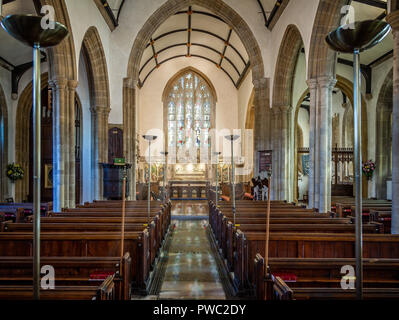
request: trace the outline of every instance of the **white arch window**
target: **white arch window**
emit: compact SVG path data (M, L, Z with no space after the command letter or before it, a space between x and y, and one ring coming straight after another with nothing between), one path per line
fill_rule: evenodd
M206 149L210 147L210 141L209 132L211 128L212 119L212 109L214 102L214 98L208 83L198 74L190 70L186 72L175 80L171 85L169 94L167 96L167 108L168 148L170 152L176 150L176 158L177 162L197 162L200 150L204 148Z

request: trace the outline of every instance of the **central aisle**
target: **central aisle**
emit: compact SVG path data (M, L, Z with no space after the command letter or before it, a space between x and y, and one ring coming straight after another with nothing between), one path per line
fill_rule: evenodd
M207 203L204 201L174 201L172 211L172 229L167 250L164 254L167 258L166 266L162 284L158 298L161 299L226 299L222 284L215 259L207 234L206 225L207 227Z

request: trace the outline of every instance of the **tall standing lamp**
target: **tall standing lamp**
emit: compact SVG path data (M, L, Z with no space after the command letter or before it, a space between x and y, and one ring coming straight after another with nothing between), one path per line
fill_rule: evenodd
M362 299L363 295L363 266L362 255L363 243L362 220L362 163L361 126L361 96L360 53L373 47L379 43L387 36L391 29L388 23L381 20L364 20L366 21L356 22L354 24L341 26L327 35L326 40L327 44L335 51L343 53L353 53L353 59L354 79L353 83L354 91L354 122L355 166L356 224L356 295L357 299Z
M35 300L40 300L40 214L41 184L41 84L40 61L40 48L45 48L58 45L69 34L67 28L58 22L54 22L53 28L43 29L41 25L43 17L30 15L9 15L1 21L2 27L13 37L23 43L33 48L33 109L34 143L33 188L34 195L33 200L34 217L33 236L33 295Z
M241 136L237 135L228 135L224 137L228 140L231 141L231 155L232 173L232 177L231 181L232 183L233 203L233 209L234 223L234 227L236 227L236 204L235 185L235 175L234 156L234 146L233 148L234 142Z
M142 137L146 140L147 140L149 144L148 153L148 162L149 166L148 175L148 193L147 197L148 199L147 212L147 216L148 220L147 222L149 226L150 222L150 218L151 200L151 142L157 139L157 136L149 135L143 135Z

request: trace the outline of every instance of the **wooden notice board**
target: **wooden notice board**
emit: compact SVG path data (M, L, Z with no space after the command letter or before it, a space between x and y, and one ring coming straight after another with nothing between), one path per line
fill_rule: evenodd
M270 150L265 150L263 151L259 151L259 172L265 172L263 171L271 172L272 168L272 151Z

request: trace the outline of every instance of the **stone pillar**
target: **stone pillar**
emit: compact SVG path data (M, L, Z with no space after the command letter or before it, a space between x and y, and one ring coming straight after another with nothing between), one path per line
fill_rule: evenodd
M75 122L76 118L75 111L75 95L76 89L78 85L78 81L74 80L68 80L68 101L69 105L68 110L68 119L69 117L68 126L68 132L67 136L68 140L68 156L67 160L68 164L67 168L68 174L68 179L69 183L67 183L68 187L66 191L68 194L68 201L64 204L70 208L75 208L76 204L76 157L75 153L76 141L76 131Z
M317 98L317 79L311 79L307 81L310 93L310 122L309 126L310 130L309 139L309 189L308 193L309 201L308 208L316 208L316 201L318 193L316 190L315 179L317 172L317 166L316 157L317 153L316 142L316 120Z
M97 106L91 109L92 123L92 175L94 190L93 198L97 200L103 200L103 174L102 163L108 163L108 118L110 110L109 106Z
M388 15L386 19L391 26L393 31L393 36L394 42L393 46L394 50L393 58L393 102L392 125L392 226L391 228L392 234L399 234L399 10L395 10ZM395 5L391 9L398 9Z
M136 154L137 143L136 122L136 107L137 101L136 97L138 88L137 87L137 82L131 78L124 78L123 83L123 121L124 135L123 139L124 149L124 153L127 163L133 164L130 170L130 174L129 178L130 184L130 196L127 198L130 200L136 200L136 169L137 165Z
M333 77L323 77L318 79L320 93L320 97L318 111L319 113L317 118L319 131L318 133L319 141L318 140L319 146L318 152L319 176L315 183L318 183L319 191L319 202L318 206L319 212L325 213L331 209L331 167L332 145L332 89L334 88L336 81Z
M68 79L60 77L49 81L49 85L53 91L53 157L53 210L60 213L61 209L69 206L69 169L70 161L69 157L70 149L69 141L70 127L70 99L68 87Z
M281 188L280 181L280 169L281 165L280 160L281 139L280 130L280 108L274 106L271 111L271 119L272 141L272 148L273 152L272 156L273 166L272 170L273 172L272 180L271 199L274 200L280 200L280 192Z
M292 110L291 106L280 106L280 127L279 134L280 138L279 151L280 155L279 164L279 198L282 200L289 200L289 181L290 183L289 174L289 141L290 115Z
M253 82L255 91L254 98L255 113L254 138L254 176L259 176L259 151L271 149L270 143L271 139L270 122L270 100L269 96L270 92L270 83L268 78L262 78Z

